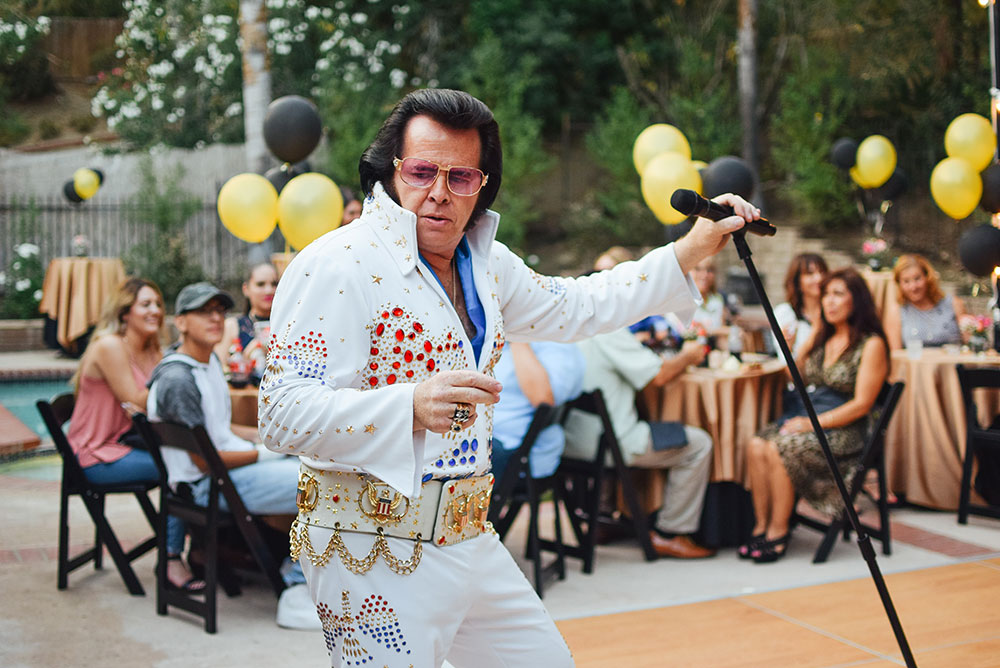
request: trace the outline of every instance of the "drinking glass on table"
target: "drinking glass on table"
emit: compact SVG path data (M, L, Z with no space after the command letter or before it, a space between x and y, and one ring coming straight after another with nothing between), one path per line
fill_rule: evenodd
M905 347L908 358L914 360L920 359L921 355L922 355L923 343L916 328L911 328L907 333L905 340Z

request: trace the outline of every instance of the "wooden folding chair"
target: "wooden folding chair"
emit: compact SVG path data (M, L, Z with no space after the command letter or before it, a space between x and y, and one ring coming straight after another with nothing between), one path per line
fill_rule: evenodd
M991 504L983 505L972 503L970 499L973 484L972 473L973 463L978 457L981 468L984 464L981 460L983 455L991 456L1000 461L1000 427L995 420L990 426L984 427L979 423L978 411L974 398L974 391L979 388L1000 388L1000 368L992 367L969 367L959 364L956 368L962 393L966 416L966 444L963 464L958 511L958 522L966 525L970 514L1000 519L1000 506Z
M489 518L502 540L525 502L529 505L529 521L526 557L533 562L535 589L541 599L543 595L543 582L546 577L554 572L560 579L565 579L565 563L562 545L562 528L559 516L560 495L554 477L539 479L531 477L530 452L539 434L548 427L561 422L566 411L565 405L553 407L547 404L541 404L536 409L528 429L517 450L508 462L505 470L495 484L490 506ZM557 554L556 559L545 567L542 563L538 516L542 493L552 491L555 510L555 539L549 543Z
M878 497L875 501L879 511L879 524L878 528L863 523L862 527L868 535L882 543L882 552L887 555L891 554L891 540L884 451L884 439L886 431L904 388L904 382L897 382L892 385L885 383L872 410L874 423L868 435L848 487L852 504L864 487L868 471L875 471L878 479ZM836 516L827 521L797 513L793 513L793 521L823 533L823 538L814 555L813 563L821 563L827 560L838 534L843 534L844 540L848 540L852 531L845 509Z
M103 547L106 546L128 590L133 595L142 597L145 593L131 566L131 562L154 548L157 540L155 534L128 551L124 551L105 514L105 499L107 494L134 494L154 532L159 525L160 519L148 496L149 491L157 487L158 483L146 481L97 484L88 480L63 430L63 425L69 420L75 405L74 394L68 393L55 397L51 403L43 400L36 401L36 406L51 436L63 462L60 495L59 540L57 563L57 586L60 591L68 588L68 574L92 560L97 570L103 568ZM80 496L95 526L94 546L74 557L69 558L69 500L71 496Z
M206 633L215 633L217 629L217 589L221 583L230 595L239 594L239 587L232 579L226 580L226 570L219 571L219 534L222 529L235 527L245 541L254 560L276 594L280 596L286 585L280 573L278 564L265 542L260 518L249 513L229 475L227 469L203 426L191 428L173 422L151 422L141 413L133 417L137 430L150 447L161 473L161 508L163 512L159 534L157 576L157 613L166 616L169 606L178 607L203 617ZM167 514L178 517L201 537L204 550L206 589L202 592L189 593L168 586L167 570L166 519ZM207 506L200 506L187 496L174 490L166 483L167 475L160 448L168 445L180 449L202 459L206 463L211 482ZM230 509L224 512L220 507L220 493Z
M624 528L633 531L641 546L646 560L651 562L657 558L650 539L647 518L641 506L631 471L625 462L600 389L583 394L564 405L568 413L571 408L595 415L602 421L602 432L596 454L592 459L584 460L564 455L556 472L558 493L566 508L577 545L558 545L551 541L540 540L540 549L564 554L583 560L583 573L591 573L593 569L598 525L604 525ZM620 518L601 511L601 491L606 482L617 481L620 486L630 517Z

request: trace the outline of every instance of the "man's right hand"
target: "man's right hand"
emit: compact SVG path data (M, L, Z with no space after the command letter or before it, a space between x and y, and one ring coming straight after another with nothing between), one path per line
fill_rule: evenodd
M713 201L733 207L735 215L716 221L699 217L690 231L681 239L675 242L675 254L682 271L687 273L700 261L719 252L728 242L730 234L742 228L746 221L760 219L760 210L737 195L725 194L714 198Z
M446 433L451 429L454 413L459 404L466 404L472 406L471 416L463 424L464 429L471 426L477 417L476 406L480 404L493 404L498 402L502 385L492 377L470 370L442 371L416 386L413 397L413 431L422 429L437 433Z

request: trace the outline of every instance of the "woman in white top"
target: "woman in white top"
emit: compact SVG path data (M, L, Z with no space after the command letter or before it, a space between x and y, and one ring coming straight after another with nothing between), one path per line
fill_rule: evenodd
M706 332L710 334L723 327L731 317L723 297L716 287L716 280L717 268L713 257L709 257L696 264L691 271L691 277L701 295L703 302L696 310L693 321L692 326L701 326Z
M793 258L786 273L785 284L786 302L780 304L774 308L775 317L795 358L802 352L809 341L815 324L821 319L821 285L828 272L828 266L822 256L814 253L800 253ZM775 341L775 350L781 351Z

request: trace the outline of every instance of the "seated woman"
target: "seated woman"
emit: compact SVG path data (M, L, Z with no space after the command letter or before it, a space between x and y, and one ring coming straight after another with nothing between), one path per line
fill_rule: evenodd
M697 308L693 318L692 326L699 326L710 334L724 327L731 319L731 314L726 304L726 300L716 287L716 278L717 268L713 257L709 257L695 265L691 272L691 276L703 299L703 303Z
M162 293L154 283L140 278L130 278L123 283L112 298L83 355L77 372L72 380L76 397L67 437L87 478L94 483L109 483L129 481L156 481L160 478L154 460L147 451L130 447L138 437L132 430L131 413L145 411L148 392L146 385L162 356L160 343L164 316ZM169 557L168 576L173 584L195 592L205 587L204 581L193 579L177 553Z
M829 274L823 284L821 320L810 343L797 361L802 368L804 382L817 388L810 395L841 474L847 477L863 447L868 415L888 375L888 346L866 282L855 270L847 268ZM740 558L752 558L759 563L776 561L785 554L790 537L789 523L797 497L802 497L819 510L833 514L842 509L842 501L828 469L826 460L805 411L788 407L780 420L767 426L751 440L747 452L747 468L756 521L750 541L739 548Z
M898 288L898 304L886 304L885 331L891 349L901 349L906 340L919 339L926 346L938 346L946 344L958 344L963 342L958 320L965 314L965 306L959 298L944 294L939 284L937 273L926 258L916 254L907 254L899 257L895 263L893 275Z
M224 369L228 368L230 349L235 340L239 341L240 348L247 360L260 360L259 368L251 376L255 383L259 381L268 342L264 340L259 340L259 334L268 327L273 299L278 281L278 273L271 263L262 263L253 267L242 286L242 291L248 301L246 312L238 317L228 317L225 322L222 340L214 349Z
M774 307L774 314L793 355L797 359L811 338L814 327L821 320L821 285L828 272L828 266L822 256L814 253L800 253L793 258L788 268L784 282L786 301ZM781 350L776 344L775 350Z
M362 209L362 202L358 199L353 190L346 187L340 186L343 202L343 210L341 226L346 226L361 216Z

